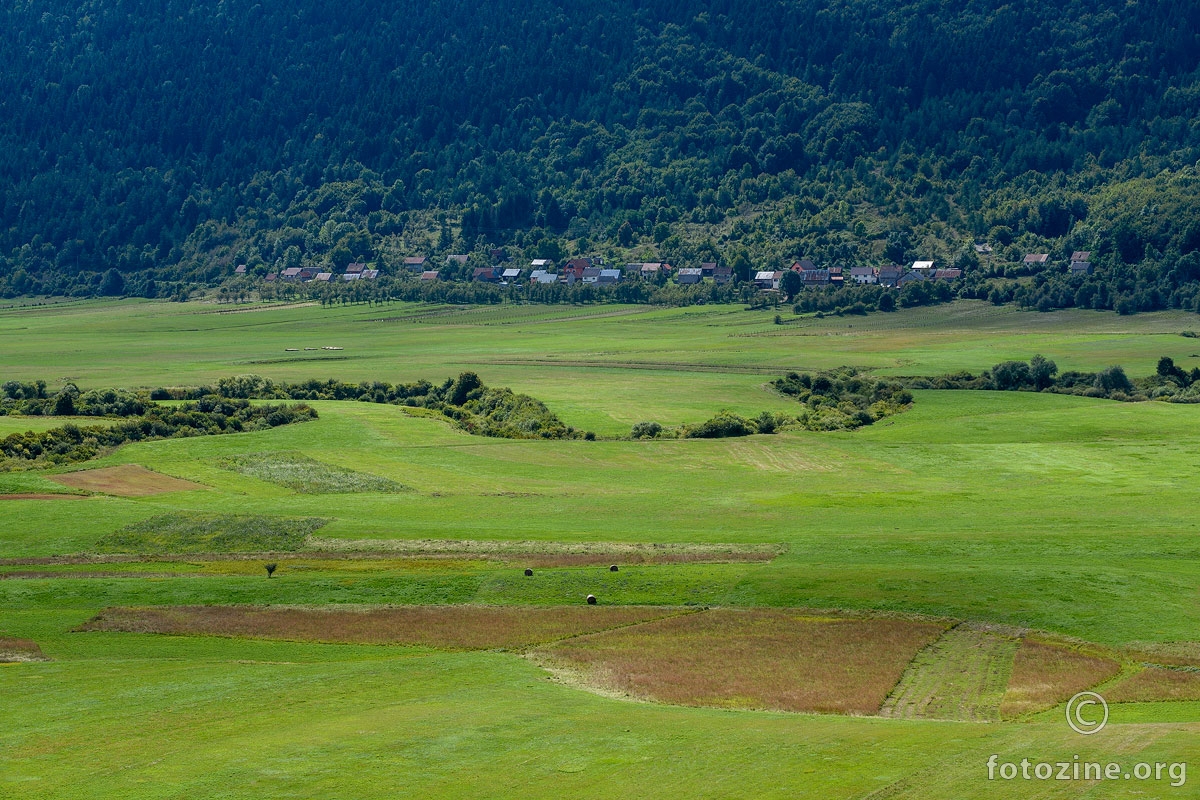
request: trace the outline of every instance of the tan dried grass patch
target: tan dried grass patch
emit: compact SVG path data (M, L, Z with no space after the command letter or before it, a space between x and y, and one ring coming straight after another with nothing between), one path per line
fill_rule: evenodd
M1188 670L1175 670L1156 667L1149 667L1124 680L1105 692L1106 700L1117 703L1128 702L1182 701L1200 701L1200 672Z
M664 619L604 633L568 640L539 651L538 658L549 668L575 671L583 682L605 691L682 705L767 709L804 712L875 714L915 654L943 633L946 624L895 618L861 618L822 616L795 610L743 610L721 609Z
M276 608L248 606L184 606L176 607L106 609L76 630L267 638L318 642L417 645L456 650L519 648L660 618L678 610L650 607L499 607L477 606L414 606L355 609Z
M68 487L123 497L141 497L173 492L208 488L203 485L158 473L137 465L131 464L46 476L51 480Z
M1121 668L1120 664L1098 652L1083 650L1026 637L1017 650L1008 687L1000 706L1001 718L1008 719L1051 708L1069 699L1075 694L1090 688L1117 675Z
M0 637L0 663L47 661L51 659L46 657L37 643L31 640L5 637Z

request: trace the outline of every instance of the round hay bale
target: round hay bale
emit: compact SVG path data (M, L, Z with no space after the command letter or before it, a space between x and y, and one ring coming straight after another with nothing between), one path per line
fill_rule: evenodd
M617 572L618 570L618 566L614 564L610 566L609 570L611 571L609 572Z
M532 576L534 571L530 568L526 568L524 571L524 575L527 576Z
M586 599L586 602L590 605L595 605L597 602L596 596L589 594Z

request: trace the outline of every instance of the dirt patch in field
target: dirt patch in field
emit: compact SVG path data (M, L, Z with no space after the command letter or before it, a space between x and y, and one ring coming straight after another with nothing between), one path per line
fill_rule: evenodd
M1079 649L1026 637L1017 650L1008 687L1000 707L1001 718L1009 719L1051 708L1075 695L1117 675L1121 669L1120 664L1098 652Z
M1104 692L1105 700L1116 703L1129 702L1180 701L1200 701L1200 671L1183 669L1169 669L1158 667L1148 667Z
M121 465L112 467L101 468L48 476L48 479L72 488L124 497L136 497L149 496L172 492L208 488L203 485L158 473L137 465Z
M183 573L126 571L52 571L18 570L16 571L0 572L0 580L11 579L75 579L98 578L164 578L185 576Z
M794 610L746 610L718 609L665 619L565 641L539 651L536 658L549 669L575 675L579 681L602 691L675 704L849 714L875 714L917 652L943 634L946 624L895 618L860 618L820 615Z
M61 494L45 493L15 493L13 494L0 494L0 501L9 500L58 500L62 499L73 500L85 499L86 496L82 495L62 493Z
M37 643L31 640L12 638L0 637L0 663L49 661L50 659L44 655Z
M167 607L163 608L108 608L76 630L253 637L318 642L419 645L452 650L516 649L657 619L681 612L677 609L646 607L498 607L476 606L415 606L376 608L367 610L280 608L244 606Z

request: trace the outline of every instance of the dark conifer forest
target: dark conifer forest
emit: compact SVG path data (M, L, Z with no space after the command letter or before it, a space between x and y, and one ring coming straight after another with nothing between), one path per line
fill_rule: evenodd
M13 0L0 12L0 294L182 296L193 286L222 284L244 262L250 279L291 266L341 269L354 260L372 262L385 278L401 273L404 256L469 254L469 267L490 265L493 247L523 259L600 255L611 261L666 261L683 268L712 260L757 269L784 269L797 258L850 267L927 259L965 270L957 294L1048 309L1075 306L1132 311L1200 306L1200 5L1190 0L1009 0L651 0L371 2L367 0ZM1077 250L1091 251L1092 273L1070 275L1065 264ZM1026 253L1049 253L1046 265L1024 265Z

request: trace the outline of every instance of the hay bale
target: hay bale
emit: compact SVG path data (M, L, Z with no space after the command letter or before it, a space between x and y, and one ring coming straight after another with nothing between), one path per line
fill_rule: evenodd
M611 571L609 572L617 572L618 570L618 566L614 564L610 566L609 570Z
M524 571L524 575L528 577L533 575L533 570L530 568L526 568Z
M594 605L598 602L594 595L588 594L586 600L589 605Z

